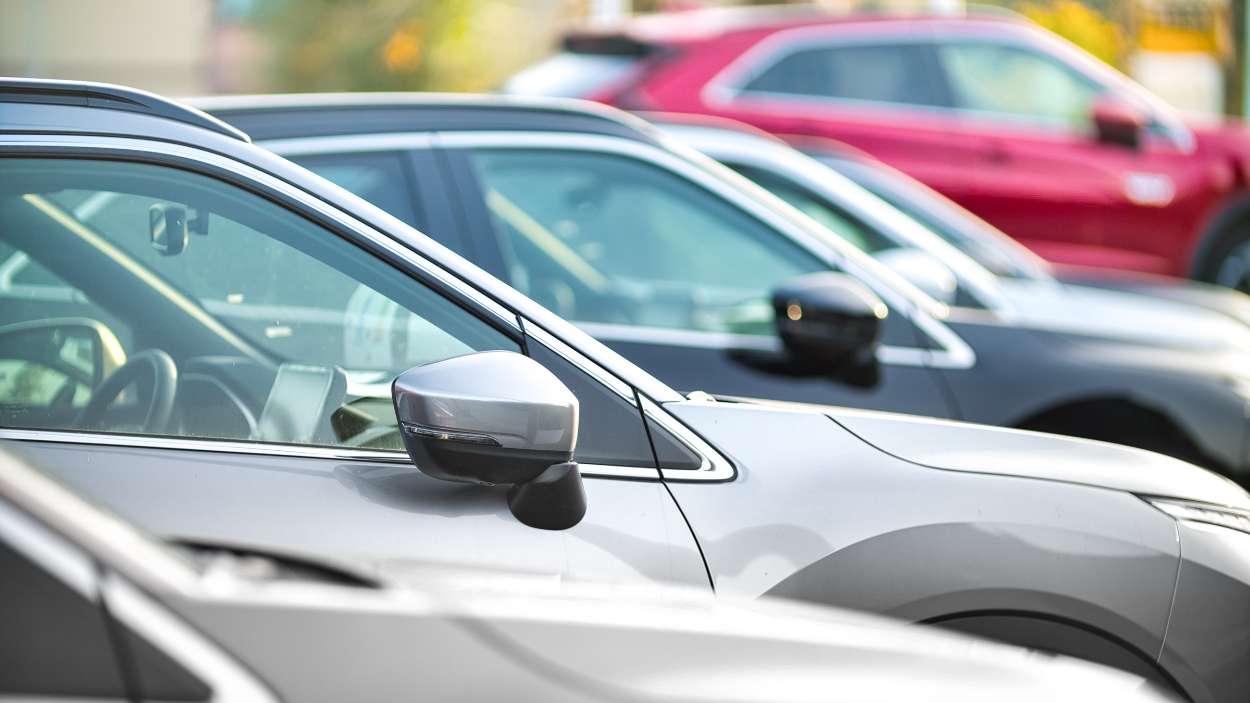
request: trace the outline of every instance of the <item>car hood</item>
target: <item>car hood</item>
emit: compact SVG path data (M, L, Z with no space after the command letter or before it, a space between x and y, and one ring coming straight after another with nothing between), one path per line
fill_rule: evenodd
M1227 506L1250 509L1250 495L1232 481L1194 465L1156 453L1114 444L1041 433L894 414L837 408L824 410L830 418L875 448L912 463L937 469L1025 477L1081 484L1124 491L1145 496L1169 497Z
M1011 320L1015 326L1046 331L1089 336L1157 347L1213 351L1250 350L1250 325L1212 307L1233 305L1229 301L1209 290L1177 288L1175 294L1163 297L1148 294L1144 291L1102 288L1053 282L1003 279L1001 289L1012 305ZM1250 307L1235 306L1250 322ZM1234 295L1233 302L1243 302Z
M1250 296L1228 288L1184 279L1132 272L1109 271L1089 268L1064 267L1056 271L1056 276L1065 283L1086 288L1096 288L1134 295L1166 300L1176 303L1200 308L1221 314L1250 327Z

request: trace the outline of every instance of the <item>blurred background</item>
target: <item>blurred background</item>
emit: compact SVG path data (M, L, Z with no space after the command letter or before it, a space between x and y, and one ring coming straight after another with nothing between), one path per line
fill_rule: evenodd
M576 23L605 22L630 13L758 3L730 0L0 0L0 74L97 80L127 84L174 96L215 93L382 90L485 91L554 49L562 30ZM1016 12L1065 37L1134 78L1183 111L1196 115L1246 115L1250 91L1246 89L1247 0L993 0L976 3L977 8ZM848 10L961 12L966 8L965 0L823 0L822 5Z

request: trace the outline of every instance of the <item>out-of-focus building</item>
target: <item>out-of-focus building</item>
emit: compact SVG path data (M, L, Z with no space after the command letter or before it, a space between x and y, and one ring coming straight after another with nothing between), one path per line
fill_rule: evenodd
M1140 83L1187 113L1213 115L1222 113L1225 108L1226 65L1230 60L1229 29L1226 25L1228 6L1227 0L1137 0L1135 49L1128 59L1128 70Z
M94 80L126 84L164 94L185 96L209 91L214 0L0 0L0 75Z

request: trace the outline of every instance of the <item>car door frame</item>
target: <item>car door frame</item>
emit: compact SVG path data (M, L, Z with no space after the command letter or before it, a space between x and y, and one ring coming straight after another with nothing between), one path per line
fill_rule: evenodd
M398 269L523 345L537 343L589 375L638 411L641 424L660 426L701 459L697 469L580 464L582 475L589 478L665 481L732 481L738 472L724 455L663 408L662 401L680 396L665 387L664 397L652 399L641 389L587 356L549 330L439 264L437 245L432 252L410 247L373 225L284 179L236 159L183 144L152 144L139 139L85 135L29 138L9 135L0 136L0 158L93 158L141 162L195 172L229 184L266 199L319 226ZM122 435L88 431L0 428L0 439L41 442L169 449L412 465L409 456L401 451L143 435Z

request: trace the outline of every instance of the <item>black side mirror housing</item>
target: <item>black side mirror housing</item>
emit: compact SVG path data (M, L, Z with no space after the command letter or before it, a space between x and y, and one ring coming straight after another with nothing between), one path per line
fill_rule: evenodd
M1129 103L1113 98L1103 98L1096 101L1091 109L1090 117L1094 127L1097 140L1102 143L1120 146L1131 149L1139 149L1147 124L1147 117L1140 109Z
M857 280L846 275L832 272L821 272L803 276L783 283L774 290L772 297L776 328L793 365L812 373L839 373L857 369L874 368L882 323L888 315L888 308L873 292Z

